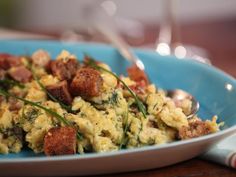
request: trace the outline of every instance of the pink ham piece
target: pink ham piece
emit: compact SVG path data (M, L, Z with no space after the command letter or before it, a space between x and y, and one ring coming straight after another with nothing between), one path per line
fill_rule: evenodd
M0 80L4 79L6 74L6 71L0 68Z
M52 61L50 63L50 67L53 75L58 77L60 81L61 80L67 80L67 81L72 79L75 75L79 65L78 61L75 59L68 59L67 61L63 61L62 59L58 60Z
M142 82L145 83L146 87L149 83L148 78L145 72L137 67L137 66L134 65L130 67L127 69L128 76L134 81L140 83L138 82Z
M0 53L0 69L8 70L9 69L12 67L20 66L22 64L19 58L19 57L14 56L9 54L4 53Z
M9 70L9 76L13 79L19 82L25 83L30 81L32 79L32 75L31 71L24 66L17 66L19 67L14 67Z

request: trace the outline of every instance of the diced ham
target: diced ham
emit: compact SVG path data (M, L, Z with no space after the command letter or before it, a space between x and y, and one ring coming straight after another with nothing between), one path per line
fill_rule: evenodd
M4 79L6 74L6 71L0 68L0 80Z
M0 95L0 106L1 104L4 100L4 96Z
M128 68L127 69L128 76L134 81L137 82L144 82L146 86L147 85L149 84L148 78L145 72L137 67L137 66L134 65Z
M6 59L10 57L11 55L3 53L1 53L0 56L0 68L5 70L9 68L9 66L6 60Z
M0 53L0 58L7 58L13 56L7 53Z
M12 67L20 66L22 64L19 58L19 57L14 56L9 54L1 53L0 56L0 69L8 70L9 69Z
M145 90L146 84L144 80L143 80L139 82L135 82L137 83L135 85L131 85L130 88L132 91L139 95L141 94L145 94Z
M45 67L49 64L50 58L50 56L48 52L43 50L37 50L37 51L33 53L32 58L32 62L36 65L40 66L41 67Z
M76 129L72 127L53 127L55 128L51 128L47 133L44 138L44 153L48 156L58 155L62 155L75 154L76 152Z
M47 86L46 88L49 93L57 99L62 102L66 104L71 104L72 102L72 98L69 92L67 81L65 81L65 80L61 82L56 84Z
M17 66L19 67L14 67L9 70L9 74L11 78L12 77L15 80L19 82L25 83L30 81L32 79L32 75L31 71L24 66Z
M86 67L88 68L81 68L77 71L76 75L73 80L70 86L71 86L71 93L75 96L80 96L86 98L94 97L95 96L99 96L101 91L101 88L103 84L103 80L100 74L97 70L90 68Z
M24 105L23 102L20 101L14 98L10 97L8 101L9 105L9 110L12 111L16 111L20 110L23 106Z
M11 67L14 67L22 65L22 63L20 59L21 58L16 56L12 56L8 58L7 57L7 61L11 69Z
M50 62L50 68L52 72L53 75L58 77L61 80L71 80L75 75L79 65L79 62L75 59L69 59L65 61L64 61L61 59L53 61Z

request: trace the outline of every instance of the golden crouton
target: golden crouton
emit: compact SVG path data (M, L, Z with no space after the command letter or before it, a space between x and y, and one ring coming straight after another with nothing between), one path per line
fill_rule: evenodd
M189 139L205 135L212 133L211 129L212 131L211 125L207 122L205 122L201 120L197 120L195 121L189 122L189 126L184 126L179 129L179 135L180 139Z
M99 95L101 92L101 88L103 84L103 80L100 74L97 70L90 68L82 68L77 71L76 75L73 80L71 84L71 88L72 92L75 96L80 96L86 98L94 97L95 96L99 96Z
M55 83L57 84L50 85L46 87L47 91L53 96L60 101L66 104L71 104L72 100L72 98L69 92L67 81L63 80L65 81L61 81L60 83Z
M55 128L51 128L45 136L44 139L44 152L47 156L60 155L75 154L76 152L76 129L72 127L53 127Z

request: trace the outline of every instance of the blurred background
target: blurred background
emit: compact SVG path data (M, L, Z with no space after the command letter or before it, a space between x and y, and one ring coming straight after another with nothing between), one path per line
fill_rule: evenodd
M119 32L130 45L137 47L143 47L155 50L161 54L172 54L182 57L189 56L195 56L209 59L212 64L224 70L230 74L236 77L236 72L233 66L236 66L236 0L144 0L140 1L134 0L42 0L0 0L0 39L18 38L37 39L53 39L66 41L107 42L107 40L94 29L94 22L102 24ZM183 47L180 51L175 49L180 46Z

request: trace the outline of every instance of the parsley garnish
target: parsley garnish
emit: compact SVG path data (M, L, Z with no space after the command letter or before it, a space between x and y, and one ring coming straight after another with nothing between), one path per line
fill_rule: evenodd
M128 139L126 136L131 123L129 125L128 122L128 108L125 114L125 118L124 127L123 136L120 144L119 149L121 149L125 146L126 146Z
M90 57L87 55L85 56L90 59L86 61L86 64L91 67L97 70L103 71L108 73L115 77L118 81L122 83L123 85L130 93L135 100L135 102L140 112L143 114L144 118L146 118L146 109L144 105L139 99L137 95L132 91L128 85L115 74L112 72L102 67L97 65L94 59Z
M117 92L113 92L111 97L109 99L109 103L114 105L117 104L118 100L118 93Z
M10 86L18 86L19 88L23 88L26 87L22 84L14 80L8 79L1 79L0 82L2 84L6 84Z
M38 78L33 70L34 69L31 69L33 76L36 81L43 91L47 94L49 98L55 102L58 102L62 108L66 110L66 111L71 113L75 113L76 112L72 110L71 106L67 105L66 105L56 98L49 92L47 90L44 85L40 82L39 78Z
M58 119L58 121L59 121L68 126L73 126L73 124L67 120L62 116L52 110L41 105L35 102L30 101L20 97L14 95L5 91L6 90L0 89L0 95L7 97L11 97L22 101L26 104L28 104L41 109ZM77 134L77 138L80 140L82 140L82 136L80 132L78 130Z
M25 111L24 106L22 112L22 117L27 120L32 122L33 121L39 116L39 110L35 108L33 108L30 110L26 112Z

